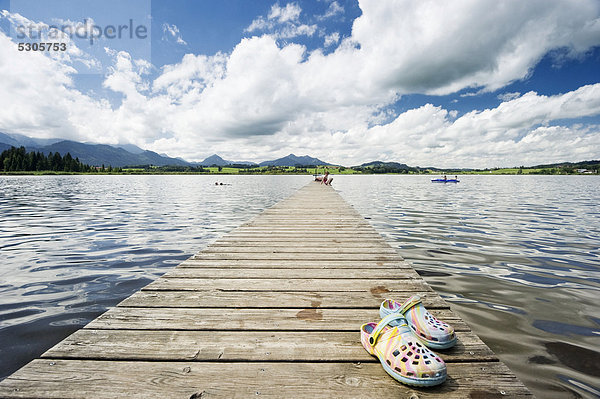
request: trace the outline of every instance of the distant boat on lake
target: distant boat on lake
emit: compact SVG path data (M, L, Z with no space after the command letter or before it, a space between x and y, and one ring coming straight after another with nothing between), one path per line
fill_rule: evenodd
M431 179L431 182L434 183L456 183L461 182L457 179L452 179L439 178L435 179Z

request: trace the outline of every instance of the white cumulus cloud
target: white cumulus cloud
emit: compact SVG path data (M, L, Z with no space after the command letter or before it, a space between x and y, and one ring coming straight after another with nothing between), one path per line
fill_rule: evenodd
M502 93L497 96L497 98L503 101L509 101L517 98L521 96L521 93L519 92L509 92L505 93Z
M330 46L338 43L340 39L340 36L338 32L334 32L330 34L325 36L324 41L324 47L328 47Z
M301 7L296 3L289 3L284 7L282 7L278 4L274 4L269 12L268 19L272 20L276 20L280 23L284 23L290 21L297 21L301 13Z
M253 20L251 24L244 30L247 32L265 32L276 38L285 39L289 39L300 36L312 36L317 30L317 25L313 24L310 25L301 23L299 18L302 11L300 7L297 3L288 3L285 7L281 7L278 2L271 7L268 17L260 16Z
M163 23L162 28L163 26L163 38L168 39L173 39L179 44L183 45L187 45L187 43L183 38L177 26L173 24Z
M331 18L338 15L342 15L344 13L344 9L338 2L334 0L335 1L331 2L328 8L324 14L317 17L319 20L323 20Z

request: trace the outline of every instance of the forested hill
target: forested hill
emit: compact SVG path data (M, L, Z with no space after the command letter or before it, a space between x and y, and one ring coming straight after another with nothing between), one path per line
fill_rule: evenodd
M94 167L83 163L77 158L73 158L69 152L64 157L57 152L45 154L37 151L27 152L24 147L17 148L12 146L10 149L3 151L0 155L0 170L6 172L25 171L29 172L40 171L71 172L94 172L98 170Z

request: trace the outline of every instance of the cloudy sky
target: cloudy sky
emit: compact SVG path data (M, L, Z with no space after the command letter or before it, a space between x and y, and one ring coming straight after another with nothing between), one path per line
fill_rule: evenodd
M432 0L358 0L268 1L226 0L213 1L153 0L108 1L63 0L0 0L0 132L110 144L130 144L190 160L201 160L215 152L227 159L259 161L295 153L349 166L373 160L399 161L415 166L462 167L513 166L600 158L600 2L596 0L459 0L444 2ZM18 51L18 43L65 42L67 51ZM127 27L117 39L111 27L129 24L143 34L129 37ZM74 36L65 26L80 30Z

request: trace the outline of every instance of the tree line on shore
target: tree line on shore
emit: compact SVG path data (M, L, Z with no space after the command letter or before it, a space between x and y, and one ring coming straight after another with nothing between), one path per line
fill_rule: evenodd
M45 171L62 172L83 173L106 172L119 172L121 168L104 167L104 164L100 168L82 163L77 157L73 158L69 152L63 156L58 152L45 154L37 151L27 152L24 147L17 148L13 147L0 153L0 168L5 172L28 172Z

